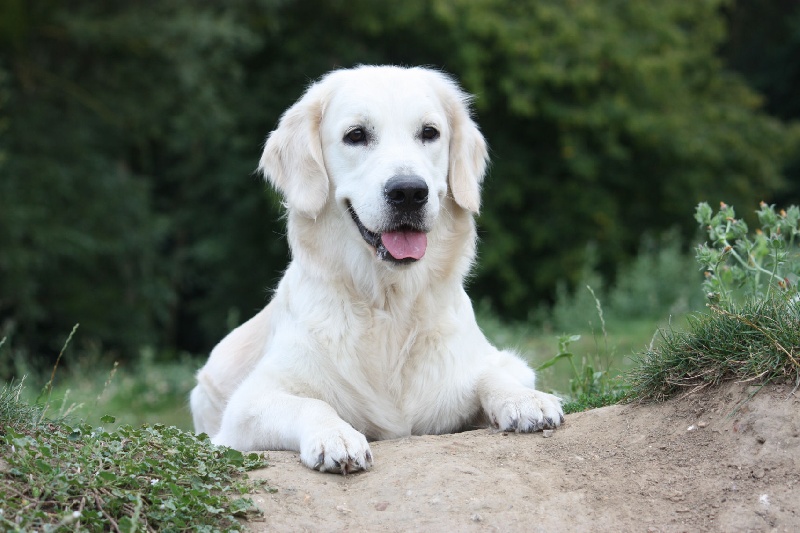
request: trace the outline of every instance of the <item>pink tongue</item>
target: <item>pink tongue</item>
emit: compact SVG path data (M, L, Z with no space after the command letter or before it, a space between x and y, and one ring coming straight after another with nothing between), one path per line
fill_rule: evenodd
M425 253L427 245L427 237L424 232L408 231L394 231L392 232L386 232L381 235L381 239L383 244L390 254L396 259L403 259L407 258L420 259Z

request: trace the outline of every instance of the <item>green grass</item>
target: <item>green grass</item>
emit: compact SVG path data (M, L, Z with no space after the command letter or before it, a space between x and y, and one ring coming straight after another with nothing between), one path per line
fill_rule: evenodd
M68 354L53 376L47 415L56 418L68 416L98 425L102 416L111 413L116 417L116 423L109 426L114 427L127 424L136 427L144 423L174 426L187 431L192 430L192 422L188 402L188 395L195 382L194 374L202 362L199 358L191 358L187 355L180 356L175 360L158 360L150 350L143 350L138 360L121 365L115 364L96 354ZM42 391L46 389L51 372L43 373L27 368L26 386L21 393L21 398L30 403L41 401Z
M628 369L633 351L644 347L652 338L657 326L655 322L647 320L613 327L604 331L590 323L572 328L569 335L538 326L523 324L505 324L481 312L478 317L479 324L489 340L499 347L516 350L537 372L537 388L553 393L564 399L565 412L569 413L615 403L622 397L620 376ZM551 364L552 360L565 352L562 340L571 337L568 350L573 356ZM588 375L594 376L597 371L602 373L601 380L588 379ZM593 382L600 386L589 387Z
M781 293L773 293L769 298L751 301L741 306L710 305L710 313L696 314L690 318L688 330L683 333L665 329L658 344L640 355L627 377L630 388L629 398L644 400L664 400L678 393L694 391L729 380L748 381L762 383L781 379L796 383L800 382L800 307L797 301L787 299Z
M627 391L624 387L620 387L609 392L597 394L583 394L567 399L562 406L565 414L569 414L612 405L619 403L627 397Z
M481 312L478 318L482 329L489 339L498 346L514 349L526 359L531 367L537 369L537 388L556 394L565 399L565 412L569 413L616 403L624 397L626 388L623 377L632 366L634 353L647 349L658 331L659 323L651 319L607 324L605 330L597 317L594 323L578 324L570 330L571 336L545 328L523 324L505 324ZM571 358L563 357L553 364L553 359L567 351L571 354ZM561 345L564 338L573 338L566 347Z
M12 383L3 386L0 390L0 420L4 424L0 427L0 431L4 431L3 427L20 431L36 425L41 418L42 414L42 410L36 406L22 400L21 395L24 384L24 380L16 384Z
M111 430L65 419L48 420L42 407L33 406L21 399L22 383L4 387L0 391L0 525L7 531L54 531L58 530L91 531L227 531L241 529L240 520L258 512L250 499L244 496L257 486L245 478L244 471L266 465L258 454L245 454L226 448L213 446L207 438L159 424L143 426L137 429L127 425ZM106 415L101 421L110 425L114 420Z
M691 311L701 309L704 302L700 285L702 278L692 254L686 251L675 233L668 233L658 238L644 237L635 260L621 268L614 284L607 284L596 270L593 247L587 247L585 265L579 281L572 291L563 283L558 288L554 305L533 310L525 323L508 324L499 320L485 302L477 304L477 317L484 332L497 346L515 349L528 359L529 364L538 370L538 387L557 394L566 400L565 409L572 412L615 403L625 396L627 387L624 377L633 364L633 354L650 349L660 327L672 325L679 331L686 326L685 315Z

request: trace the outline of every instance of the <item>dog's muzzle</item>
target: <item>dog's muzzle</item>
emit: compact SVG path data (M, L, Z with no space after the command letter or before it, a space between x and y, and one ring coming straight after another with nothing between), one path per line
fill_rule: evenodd
M398 175L388 180L384 188L384 198L389 207L388 212L388 223L383 231L371 231L362 223L353 207L348 202L348 209L364 240L375 249L379 259L401 264L411 263L423 258L427 247L427 237L423 219L428 197L428 187L423 179L414 175Z

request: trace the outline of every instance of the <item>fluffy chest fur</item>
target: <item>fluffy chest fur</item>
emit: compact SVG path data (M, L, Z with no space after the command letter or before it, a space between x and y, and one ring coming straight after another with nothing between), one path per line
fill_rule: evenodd
M459 286L421 292L413 298L388 286L380 307L373 300L353 294L346 284L320 286L309 282L304 272L289 267L273 304L283 309L282 319L274 324L274 340L268 343L262 363L267 369L278 366L294 377L291 389L295 394L317 398L331 404L344 419L371 438L380 439L412 434L451 431L463 426L478 408L477 399L454 402L440 402L439 397L453 398L453 390L475 390L466 386L474 377L475 362L470 361L470 353L485 340L477 330L464 333L463 305L468 299ZM464 343L472 343L471 349L458 353L453 349Z

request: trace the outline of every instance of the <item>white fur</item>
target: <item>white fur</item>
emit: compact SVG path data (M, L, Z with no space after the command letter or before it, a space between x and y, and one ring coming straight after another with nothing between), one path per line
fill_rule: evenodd
M302 98L286 112L265 145L259 168L284 196L288 212L288 239L294 256L268 307L220 341L200 373L190 400L196 431L209 433L214 443L242 450L286 449L299 451L303 464L324 471L348 472L371 467L372 458L367 439L388 439L415 434L448 433L488 422L502 430L530 431L559 425L564 419L558 398L534 389L535 373L515 354L492 347L478 327L462 282L474 259L476 235L473 217L480 205L480 184L488 161L485 141L469 115L468 98L449 77L426 68L364 67L333 72L311 86ZM366 227L377 232L387 219L384 183L398 173L422 177L430 191L423 218L428 234L427 254L414 264L398 265L380 260L363 238L347 210L348 201ZM370 130L372 142L366 146L344 143L344 136L356 125ZM441 137L424 143L418 134L423 126L437 127Z

